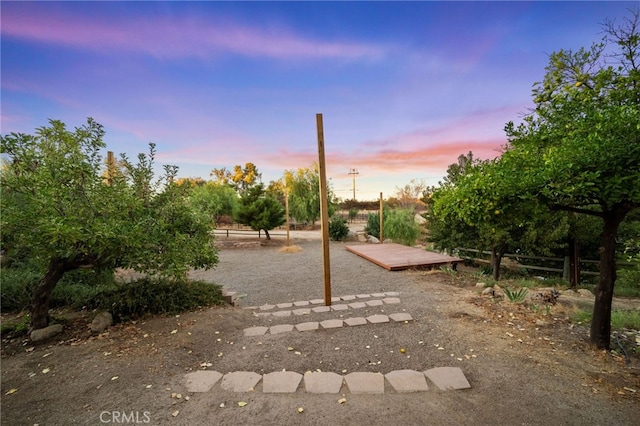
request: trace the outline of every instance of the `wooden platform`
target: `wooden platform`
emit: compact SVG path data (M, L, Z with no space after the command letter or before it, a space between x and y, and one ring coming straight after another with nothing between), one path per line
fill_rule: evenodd
M425 250L393 243L385 244L372 244L350 245L344 246L347 250L368 260L390 271L402 270L414 267L450 265L454 266L458 263L463 261L463 259L437 253L430 252Z

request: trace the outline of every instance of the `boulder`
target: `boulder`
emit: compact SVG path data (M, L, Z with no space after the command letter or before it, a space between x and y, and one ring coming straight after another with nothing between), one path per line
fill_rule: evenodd
M369 235L366 242L374 244L378 244L380 243L379 239L371 235Z
M30 334L30 339L34 342L43 341L51 338L63 332L63 324L52 324L50 326L32 331Z
M104 311L99 313L98 313L91 323L91 331L95 333L99 333L103 331L112 325L113 325L113 317L111 313Z
M357 241L363 243L367 242L367 235L363 233L358 233L357 236Z
M414 220L417 224L422 225L426 224L427 222L427 220L421 215L417 213L414 216Z

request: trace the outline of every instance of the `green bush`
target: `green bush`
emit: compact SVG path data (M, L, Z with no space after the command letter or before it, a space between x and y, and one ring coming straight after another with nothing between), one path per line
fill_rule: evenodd
M343 217L339 216L334 216L329 223L328 230L330 239L334 241L344 241L347 237L349 233L349 229L346 221Z
M1 278L2 284L0 290L0 304L2 312L18 312L29 308L31 304L31 296L32 290L41 277L41 273L35 269L25 268L2 268L1 273Z
M67 272L59 282L52 292L51 307L66 307L70 308L81 309L89 303L93 297L102 292L109 291L116 288L115 276L112 270L88 269L79 269Z
M149 314L174 314L191 310L201 307L224 304L221 287L217 285L200 281L175 281L163 278L143 278L129 283L118 284L116 288L96 295L92 300L88 307L107 310L116 317L121 319L139 317Z
M640 297L640 268L634 269L622 269L617 271L617 279L614 288L614 296L619 297Z
M367 223L364 230L367 234L379 238L380 236L380 218L379 213L369 213L367 217Z
M384 238L388 238L398 243L410 246L416 245L415 244L420 235L420 227L415 221L413 211L406 209L393 209L385 213L384 224Z

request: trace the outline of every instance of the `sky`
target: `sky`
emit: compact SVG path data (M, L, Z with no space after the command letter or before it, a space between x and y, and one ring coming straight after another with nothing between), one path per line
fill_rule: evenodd
M1 23L1 133L17 132L32 133L51 119L62 120L70 128L83 125L90 116L105 127L107 149L134 158L152 142L157 145L156 163L179 165L179 176L209 179L211 170L251 162L257 166L265 183L281 178L286 170L310 167L318 160L316 114L322 114L327 177L337 197L353 199L353 176L348 173L356 168L356 199L369 200L391 196L412 180L435 186L459 155L472 151L477 159L495 158L507 140L503 128L508 121L519 122L532 106L532 83L542 80L550 53L563 49L587 47L603 38L602 23L608 19L621 20L636 2L105 2L0 2Z

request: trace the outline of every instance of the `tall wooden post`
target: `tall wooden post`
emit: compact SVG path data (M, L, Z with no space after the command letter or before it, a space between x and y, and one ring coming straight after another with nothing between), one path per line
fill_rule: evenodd
M290 232L289 211L289 195L288 190L285 190L285 204L286 224L286 245L289 246L290 244Z
M379 217L379 229L380 227L379 237L380 243L383 243L383 236L384 232L383 227L384 229L383 222L384 224L383 211L383 194L384 193L380 192L379 207L379 212L380 210Z
M324 294L324 301L326 306L331 306L331 283L330 262L329 243L328 220L328 206L327 195L326 172L324 146L323 119L322 114L316 114L318 144L319 162L319 182L322 238L323 256Z

